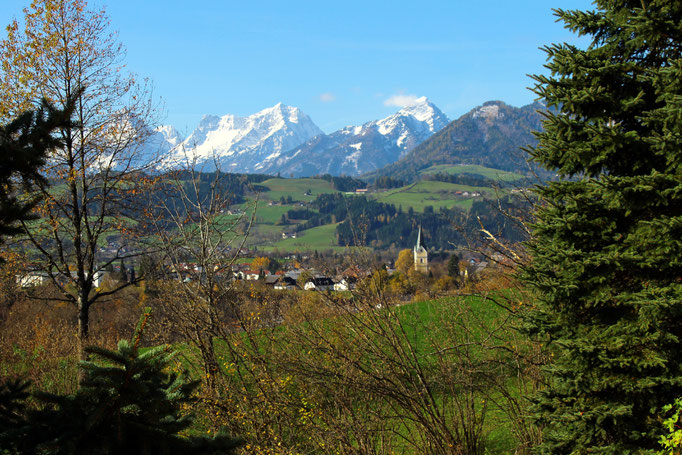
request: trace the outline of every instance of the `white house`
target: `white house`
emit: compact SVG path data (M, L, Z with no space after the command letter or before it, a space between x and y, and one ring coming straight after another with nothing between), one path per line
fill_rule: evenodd
M304 288L306 290L311 290L326 291L334 289L334 282L330 278L326 277L315 277L310 279L305 283Z
M352 278L343 278L338 282L334 284L334 290L337 291L347 291L355 289L356 285L356 280Z
M37 271L30 271L19 275L16 275L15 279L17 284L23 288L33 287L42 285L48 282L49 275L45 272Z
M291 290L296 289L297 285L295 279L289 276L281 276L274 285L274 290Z

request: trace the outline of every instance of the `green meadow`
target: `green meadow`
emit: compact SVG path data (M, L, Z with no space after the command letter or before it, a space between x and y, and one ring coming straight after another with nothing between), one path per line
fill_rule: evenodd
M403 210L407 210L409 207L418 212L423 212L425 207L431 206L435 209L442 207L450 208L457 207L468 210L471 206L475 198L469 196L457 195L456 191L467 192L477 192L481 193L480 198L493 196L493 192L492 188L461 185L436 181L421 181L414 184L378 193L372 195L377 201L385 203L393 204L397 207L402 206Z
M275 178L264 181L258 185L268 188L268 191L264 191L260 193L261 200L268 200L277 201L282 197L286 198L291 197L293 201L310 202L314 200L319 194L328 193L334 193L339 191L332 188L331 183L323 179L307 178L291 179ZM306 195L307 191L310 194Z
M440 173L444 173L452 175L463 174L471 174L481 176L495 181L508 182L521 180L527 178L520 174L509 172L497 169L490 168L478 165L434 165L419 172L420 175L434 175Z
M508 313L488 298L478 295L464 297L458 296L422 301L380 309L367 309L356 315L337 316L298 324L277 326L253 337L243 333L233 335L235 339L223 340L235 346L243 344L248 337L255 344L263 344L262 349L275 349L279 352L273 357L291 358L291 366L301 362L312 367L320 361L319 368L324 369L351 354L347 349L365 351L365 362L380 371L390 371L403 362L419 369L430 385L435 400L430 405L445 415L457 419L458 406L462 404L458 384L439 384L444 363L482 365L490 365L499 373L493 381L486 380L483 371L475 393L468 401L474 407L473 412L483 418L483 437L488 455L513 453L518 444L512 431L512 424L504 408L501 390L514 397L519 397L513 365L518 359L502 350L491 349L491 346L507 342L516 350L522 342L506 321ZM291 370L280 364L267 368L273 380L278 381L283 377L293 384L307 384L305 396L326 396L325 388L335 386L309 382L295 367ZM419 425L409 418L391 417L392 425L397 433L413 436L420 431ZM216 347L225 354L221 362L225 365L234 365L232 355L243 356L238 352L226 353L219 342ZM393 399L381 394L372 398L379 408ZM411 453L412 447L398 438L398 453ZM239 384L239 376L233 368L224 372ZM359 335L353 347L346 345L349 334ZM406 387L397 396L413 387L409 378L403 378ZM245 371L251 368L246 353L243 358ZM391 349L397 343L403 347L402 354ZM358 413L373 412L365 407L358 405ZM500 375L510 376L508 381L496 382ZM325 341L322 347L316 347L318 338ZM246 381L245 390L252 390L253 385ZM382 380L367 376L363 381ZM366 351L365 342L374 347ZM349 374L364 374L353 369ZM452 380L458 376L458 372L452 372Z
M311 251L315 250L322 251L326 250L343 251L347 249L337 245L336 238L336 228L339 223L325 225L319 226L297 233L297 238L292 238L282 239L271 245L263 246L259 246L259 248L268 251L276 250L296 252ZM280 232L286 229L281 226Z

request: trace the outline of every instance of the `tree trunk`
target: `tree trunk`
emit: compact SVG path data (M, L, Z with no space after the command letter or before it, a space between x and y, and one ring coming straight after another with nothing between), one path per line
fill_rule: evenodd
M78 360L81 361L86 360L84 349L88 342L89 330L89 310L90 302L83 296L79 294L77 303L78 311ZM79 367L78 380L80 385L84 380L84 370Z

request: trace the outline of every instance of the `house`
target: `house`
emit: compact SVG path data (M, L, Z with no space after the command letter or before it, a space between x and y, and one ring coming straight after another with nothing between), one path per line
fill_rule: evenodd
M22 274L15 275L16 283L23 288L40 286L49 282L50 280L50 275L48 272L40 271L29 271ZM102 284L102 280L109 275L109 272L99 270L94 272L93 277L93 286L98 287ZM68 278L58 273L53 273L52 277L58 281L64 283L68 282ZM71 270L70 275L72 279L76 279L76 272Z
M288 276L280 276L277 281L274 285L274 290L292 290L297 288L297 284L296 280L292 277Z
M335 291L347 291L355 289L357 281L357 278L353 277L343 277L339 282L335 283L333 287Z
M254 281L259 280L261 276L261 272L252 270L240 270L233 273L235 279L239 280Z
M305 283L304 288L306 290L329 291L334 289L334 282L330 278L326 277L315 277L311 278Z
M104 279L109 278L111 272L103 270L99 270L93 273L93 284L96 288L100 287L100 286L104 280ZM133 280L134 278L134 269L131 268L133 275ZM130 278L130 271L128 275Z
M266 274L266 272L260 271L250 270L246 270L244 273L245 278L243 278L247 281L254 281L259 280L263 275L263 278Z
M268 286L274 287L276 283L280 280L280 277L276 275L269 275L265 277L264 284Z
M42 285L48 282L49 277L48 273L40 271L30 271L23 274L15 275L16 282L20 287L25 288L33 287Z
M287 271L286 276L288 276L294 279L294 280L298 280L300 276L304 271L303 269L294 269Z

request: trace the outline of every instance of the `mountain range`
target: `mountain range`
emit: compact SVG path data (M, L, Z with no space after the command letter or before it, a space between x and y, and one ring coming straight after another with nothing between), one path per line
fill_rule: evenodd
M517 154L518 147L535 143L531 131L540 129L542 116L536 111L543 106L536 104L516 108L497 101L488 102L452 122L424 96L388 117L356 126L349 126L325 135L310 118L299 109L281 103L246 117L206 115L195 129L184 140L172 126L159 126L149 142L149 148L164 154L163 168L181 167L187 160L194 161L201 170L210 171L218 168L225 172L276 174L297 177L325 174L373 177L379 175L407 177L427 165L456 163L479 164L506 170L518 170L519 166L510 162L511 154Z
M449 120L439 109L426 98L422 96L412 105L401 109L396 113L384 119L368 122L360 126L349 126L332 133L317 136L263 164L258 170L270 174L280 172L284 175L297 177L323 174L355 176L381 168L400 159L412 149L446 126Z
M542 130L544 105L537 102L519 108L508 105L501 101L488 101L451 122L444 128L406 154L402 159L362 176L368 180L381 176L388 176L408 181L416 180L420 171L435 165L474 164L492 168L524 174L528 174L532 168L527 161L528 157L521 148L537 145L537 140L532 132ZM540 171L533 166L532 172Z
M240 117L230 114L220 117L213 115L204 115L197 128L183 141L176 134L166 132L176 130L166 127L159 127L155 136L164 135L167 146L161 146L160 151L170 151L164 163L168 168L180 165L188 159L195 160L202 170L209 171L219 168L226 172L255 173L265 163L280 155L283 151L292 149L307 140L323 133L311 119L299 109L279 103L247 117Z

